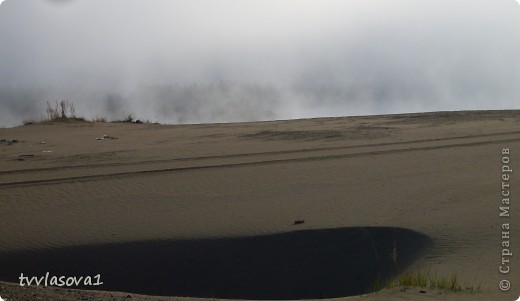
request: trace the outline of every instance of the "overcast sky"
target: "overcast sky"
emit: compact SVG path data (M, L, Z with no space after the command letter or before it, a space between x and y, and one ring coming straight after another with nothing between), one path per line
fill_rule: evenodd
M222 122L445 110L488 109L520 109L520 6L513 0L6 0L0 6L0 126L19 125L24 119L37 118L45 111L45 102L66 99L75 103L79 114L89 118L97 116L116 119L130 113L139 118L168 123Z

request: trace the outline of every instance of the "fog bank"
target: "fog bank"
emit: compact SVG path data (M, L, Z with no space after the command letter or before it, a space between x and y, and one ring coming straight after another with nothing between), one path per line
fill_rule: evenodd
M520 7L514 0L393 0L147 0L7 0L0 5L0 126L18 126L24 119L39 118L45 111L45 102L66 99L75 103L77 112L87 118L102 117L119 120L126 114L163 123L193 123L247 121L312 117L446 110L491 109L519 109L520 81Z

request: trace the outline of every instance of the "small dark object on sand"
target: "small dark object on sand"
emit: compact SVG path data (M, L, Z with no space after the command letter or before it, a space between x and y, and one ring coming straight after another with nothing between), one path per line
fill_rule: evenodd
M296 220L295 222L294 220L294 225L299 225L305 223L305 221L303 220Z
M117 137L113 137L108 135L104 135L103 137L97 137L96 140L100 140L113 139L118 139Z

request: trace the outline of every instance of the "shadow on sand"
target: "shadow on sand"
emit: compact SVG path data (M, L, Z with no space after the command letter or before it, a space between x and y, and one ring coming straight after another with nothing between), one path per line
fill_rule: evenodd
M431 239L419 233L401 228L367 228L363 227L296 231L292 232L261 236L192 240L150 241L71 247L0 254L0 280L17 282L21 272L28 276L44 276L47 271L52 276L94 276L101 273L102 286L90 288L98 290L122 291L141 294L244 299L308 299L342 297L362 294L370 291L373 283L379 278L384 280L395 275L398 268L403 269L431 244Z

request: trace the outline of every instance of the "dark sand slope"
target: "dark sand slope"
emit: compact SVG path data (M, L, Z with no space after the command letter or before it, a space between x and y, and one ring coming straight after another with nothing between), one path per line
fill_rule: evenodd
M20 143L0 145L0 279L15 282L20 273L64 273L76 276L102 274L105 286L94 289L115 290L142 294L249 299L298 299L342 297L365 293L377 277L385 278L406 270L429 269L440 276L454 274L471 283L481 283L484 291L478 294L392 289L356 298L367 300L516 300L520 292L520 266L514 256L509 276L499 275L502 223L508 221L515 227L518 193L513 189L510 219L499 218L501 149L511 149L511 168L520 171L520 114L515 111L483 111L338 118L234 124L175 126L57 122L0 130L0 139L18 139ZM0 295L8 300L77 300L83 298L97 300L124 300L128 294L60 290L0 284ZM497 283L504 277L513 283L511 292L501 293ZM511 252L520 254L518 235L511 229ZM510 182L512 188L519 185L514 172ZM146 296L132 295L133 300L152 300ZM95 140L106 134L119 139ZM304 224L294 226L294 220L305 220Z

